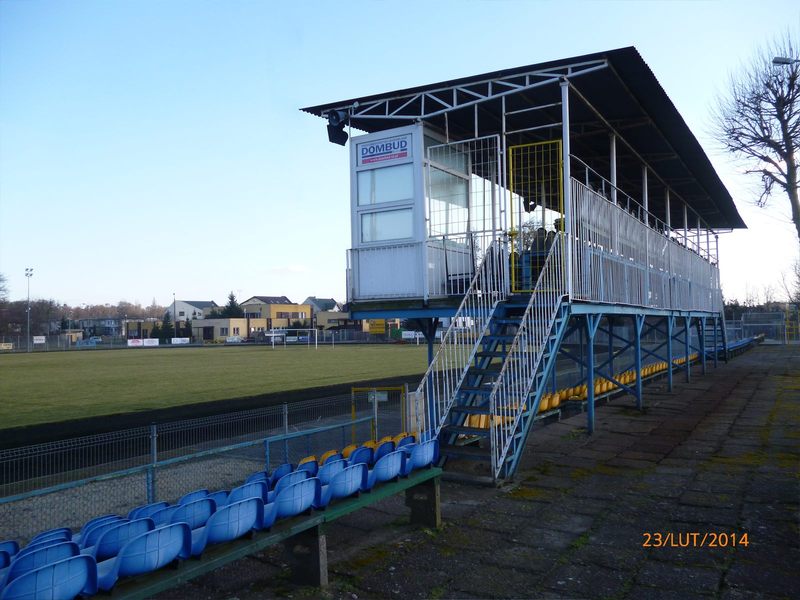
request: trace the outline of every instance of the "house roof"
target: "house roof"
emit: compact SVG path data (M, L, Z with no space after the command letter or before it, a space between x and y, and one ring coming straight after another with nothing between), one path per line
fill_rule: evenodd
M285 296L254 296L249 299L245 301L240 303L240 305L248 304L252 303L275 304L295 304Z
M380 131L422 121L456 140L499 133L506 122L510 144L521 144L547 140L561 132L552 126L561 122L560 81L570 81L570 140L572 152L599 173L609 173L609 126L613 127L626 143L617 145L617 182L622 189L639 197L643 179L640 158L646 161L655 177L648 178L650 213L664 214L666 208L664 188L671 191L670 217L673 224L683 223L683 207L673 199L679 197L710 226L718 228L745 228L731 196L696 138L636 48L627 47L535 64L304 108L306 112L325 118L333 110L348 112L351 127L368 132Z
M201 301L183 300L179 300L182 302L189 305L193 306L193 307L202 309L209 308L218 307L215 301Z
M303 303L309 304L313 304L315 308L319 311L331 311L335 310L338 304L336 300L332 298L318 298L313 296L309 296Z

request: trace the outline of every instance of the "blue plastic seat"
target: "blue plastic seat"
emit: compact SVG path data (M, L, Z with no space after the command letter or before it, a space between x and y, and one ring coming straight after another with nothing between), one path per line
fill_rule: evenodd
M352 465L356 464L363 463L368 465L372 463L373 457L373 449L365 446L361 446L352 452L348 460L348 465Z
M205 498L177 507L170 517L171 523L185 523L193 530L205 525L217 508L216 502L209 498Z
M396 447L399 448L410 444L414 444L416 441L414 435L407 435L403 437L398 441L397 440Z
M11 560L11 556L8 552L4 550L0 550L0 569L4 569L10 564Z
M269 474L265 471L258 471L250 475L245 479L245 483L250 483L256 481L262 481L269 482L270 478Z
M344 458L341 452L335 452L324 458L322 462L322 466L331 462L338 461L336 460L341 460Z
M15 558L7 569L4 569L0 575L0 589L3 589L10 582L28 572L58 561L80 554L80 547L72 541L61 542L32 551Z
M348 462L344 459L340 459L325 463L320 469L317 476L320 480L320 485L328 485L333 477L335 475L343 470L348 466Z
M209 496L209 490L205 489L200 489L188 493L183 496L178 500L177 504L185 504Z
M107 530L121 523L130 522L127 518L120 517L114 520L110 520L96 523L90 528L81 537L79 544L83 549L88 548L95 545L103 533Z
M72 538L72 533L71 529L64 527L60 528L57 528L45 531L38 534L31 539L30 544L36 543L47 540L51 540L70 541Z
M367 479L367 466L363 463L359 463L347 467L342 471L334 475L329 485L321 486L317 486L315 497L313 503L313 507L317 509L325 508L332 500L339 498L345 498L360 492Z
M168 525L143 533L127 542L115 557L97 564L96 569L98 580L98 586L101 590L108 591L113 588L119 578L152 572L178 559L186 559L190 556L191 548L191 533L189 527L184 523L177 523Z
M276 519L286 518L300 514L310 509L318 493L320 483L318 478L308 478L281 489L274 499L274 503L276 507Z
M57 544L63 543L63 540L57 540L47 539L40 542L30 544L25 547L20 549L18 553L11 558L12 562L25 555L29 553L34 552L46 547Z
M89 595L96 593L97 585L97 568L94 559L85 555L77 555L41 567L28 572L11 581L0 593L0 600L51 600L72 599L80 594Z
M294 466L290 463L284 463L275 468L269 475L269 488L272 489L280 478L289 473L294 471Z
M311 477L316 476L319 469L319 465L317 461L313 460L314 461L308 461L299 465L295 471L304 471L309 473Z
M15 555L20 550L19 543L15 540L8 540L0 542L0 551L6 552L10 556Z
M406 460L406 453L400 449L383 456L377 460L373 468L366 474L362 491L366 491L370 490L378 483L390 481L398 479L404 471Z
M115 523L106 528L97 540L97 543L82 550L82 554L87 554L94 557L98 562L116 556L127 542L136 537L142 534L155 529L154 521L150 518L143 518L134 520Z
M225 499L224 502L220 500L219 505L227 504L231 504L250 498L258 498L265 502L267 494L267 486L265 482L261 481L254 481L256 482L247 483L232 489Z
M120 516L115 514L108 514L91 519L85 523L79 532L74 533L71 540L82 545L82 541L85 535L87 535L92 529L105 523L124 519Z
M393 441L387 441L380 444L374 451L372 460L370 464L375 464L385 455L395 451L395 445Z
M273 490L269 491L265 499L268 502L273 502L279 492L283 489L293 484L311 477L311 474L305 470L298 470L293 472L292 472L285 475L278 480Z
M209 494L206 498L214 501L217 507L221 506L227 503L227 500L230 493L226 490L221 490Z
M438 439L433 439L418 444L403 446L402 451L408 452L405 466L402 475L407 476L413 470L431 466L438 459Z
M229 541L236 539L259 527L263 520L263 503L260 498L253 497L221 507L210 517L205 526L199 528L191 532L191 555L196 556L201 555L207 545Z
M149 517L156 512L170 505L166 502L163 501L139 506L133 509L128 513L127 518L133 520L133 519Z
M153 520L155 527L160 527L171 523L172 514L182 506L186 505L177 504L175 505L169 505L154 512L149 515L149 518ZM186 503L191 504L192 502Z

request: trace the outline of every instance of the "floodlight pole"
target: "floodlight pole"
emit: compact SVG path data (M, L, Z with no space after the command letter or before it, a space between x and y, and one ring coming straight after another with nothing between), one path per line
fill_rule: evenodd
M33 268L25 268L25 275L27 279L27 336L26 340L27 352L31 352L30 318L31 309L30 300L30 280L33 275Z

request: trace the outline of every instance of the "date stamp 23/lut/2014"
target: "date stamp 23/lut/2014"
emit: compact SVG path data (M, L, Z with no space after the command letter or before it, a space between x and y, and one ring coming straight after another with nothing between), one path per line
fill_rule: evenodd
M643 532L643 541L642 546L648 548L684 548L688 547L701 548L749 547L750 540L747 532L691 532L653 531L655 532Z

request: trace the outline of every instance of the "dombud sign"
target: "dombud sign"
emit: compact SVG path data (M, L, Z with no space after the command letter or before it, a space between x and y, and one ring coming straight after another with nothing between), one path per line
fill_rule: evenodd
M358 145L358 166L368 165L382 162L409 158L411 150L411 134L405 135L368 142L365 142Z

